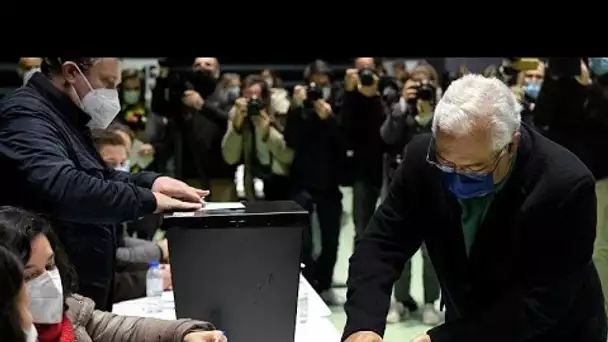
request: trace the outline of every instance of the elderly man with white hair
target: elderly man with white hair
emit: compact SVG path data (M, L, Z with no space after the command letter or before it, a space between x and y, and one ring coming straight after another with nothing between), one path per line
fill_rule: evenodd
M392 289L405 264L424 241L442 287L442 302L446 310L446 322L416 338L414 342L515 342L576 341L595 342L606 341L607 326L600 283L592 258L596 216L595 182L591 173L573 154L521 123L520 106L514 94L499 80L478 75L467 75L451 84L436 107L432 135L419 136L410 143L387 196L375 214L364 234L358 241L350 261L347 302L345 308L348 318L343 337L348 342L381 342Z

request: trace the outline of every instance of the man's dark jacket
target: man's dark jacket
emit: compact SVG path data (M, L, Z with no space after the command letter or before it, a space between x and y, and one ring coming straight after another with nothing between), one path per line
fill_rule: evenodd
M344 333L345 337L357 331L368 330L383 334L393 283L401 274L404 264L424 242L439 279L446 308L446 323L428 331L433 342L568 342L575 341L598 342L606 340L607 324L599 278L591 260L596 229L595 181L590 172L573 154L524 125L521 130L522 136L515 164L505 186L497 193L477 234L468 258L465 250L461 221L461 209L457 199L446 189L439 170L425 161L431 135L418 136L410 143L404 160L398 170L387 197L374 215L365 233L356 245L350 264L348 286L348 299L345 308L348 318Z
M107 308L111 300L112 283L116 246L116 223L134 220L155 211L156 205L155 197L149 189L156 178L156 174L144 172L133 175L110 169L102 160L93 144L87 124L90 118L64 94L54 87L46 76L36 73L28 84L5 97L0 105L0 155L3 189L0 193L0 204L17 206L49 215L53 220L53 226L76 269L79 279L79 293L94 300L99 309Z

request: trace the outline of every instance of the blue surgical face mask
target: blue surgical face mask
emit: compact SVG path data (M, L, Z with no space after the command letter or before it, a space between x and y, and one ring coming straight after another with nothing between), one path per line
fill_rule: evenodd
M469 174L453 172L443 172L443 178L449 190L459 199L467 199L484 196L493 191L494 185L493 172L480 174Z
M527 95L533 99L537 99L541 89L541 84L539 83L528 83L523 86L523 89L526 95Z
M608 73L608 57L599 57L597 58L589 58L589 64L590 68L595 76L599 77L604 75Z

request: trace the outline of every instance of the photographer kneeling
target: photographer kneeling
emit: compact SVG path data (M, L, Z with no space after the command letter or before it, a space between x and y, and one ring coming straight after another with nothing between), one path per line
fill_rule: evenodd
M388 151L385 155L384 166L384 180L382 197L386 196L391 182L399 165L404 158L405 148L414 136L419 134L430 133L434 109L437 102L438 87L437 82L437 73L430 64L422 63L412 70L411 77L405 82L399 102L393 104L390 113L379 131L384 141L388 146ZM395 284L394 294L396 302L392 303L387 318L387 323L394 323L410 318L410 313L418 310L418 305L410 294L411 274L411 262L407 261L401 276ZM423 265L424 305L421 312L423 324L434 326L441 322L441 317L435 308L434 303L439 297L439 284L434 269L424 244L422 248Z
M227 130L222 142L222 153L225 161L231 165L235 165L242 161L245 167L244 183L247 200L256 200L253 178L261 178L264 182L265 200L285 200L290 198L291 185L289 181L288 173L293 157L293 151L287 146L283 137L283 126L275 117L275 111L270 105L270 98L267 83L260 75L250 75L245 79L242 97L236 100L234 107L230 111L230 118Z
M331 289L333 273L337 258L342 210L342 195L339 188L339 176L346 153L337 120L329 103L324 100L323 87L312 82L306 87L299 85L294 88L293 100L288 119L285 135L286 144L295 152L291 172L296 195L295 200L312 215L313 211L317 212L321 237L321 253L316 262L312 260L312 241L311 226L306 231L303 249L304 275L327 304L336 305L342 303Z

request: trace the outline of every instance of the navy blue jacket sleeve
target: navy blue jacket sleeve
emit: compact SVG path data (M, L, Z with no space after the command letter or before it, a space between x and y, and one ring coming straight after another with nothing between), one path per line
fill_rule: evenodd
M147 189L151 189L156 179L162 175L152 172L143 171L136 173L131 173L122 171L118 171L111 169L109 175L109 179L113 181L125 182L132 183L136 185Z
M47 121L32 114L19 112L20 113L6 113L0 128L0 153L10 165L25 176L29 192L40 197L38 202L42 204L44 210L62 220L83 223L116 223L134 220L146 214L154 213L156 206L156 201L152 192L135 184L96 178L77 168L71 160L64 142L54 127Z

